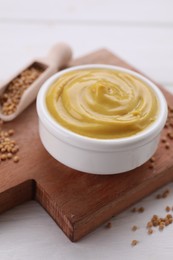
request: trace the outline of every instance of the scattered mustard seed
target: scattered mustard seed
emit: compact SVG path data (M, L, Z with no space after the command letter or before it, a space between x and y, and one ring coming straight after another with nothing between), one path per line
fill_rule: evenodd
M134 225L131 230L134 231L135 231L139 228L135 225Z
M161 223L159 226L159 230L162 231L163 230L165 226L164 223Z
M164 217L162 218L157 215L153 215L150 221L147 223L146 228L148 229L148 234L150 233L149 229L150 229L153 227L151 226L158 227L159 230L162 230L167 226L173 223L173 215L169 213L170 214L168 214ZM169 190L164 191L167 192L169 192ZM168 207L170 210L170 208L168 205L166 208Z
M138 210L139 213L143 213L144 211L144 207L140 207Z
M14 162L17 163L19 162L19 157L18 156L14 156L13 159Z
M159 194L157 194L156 197L156 199L160 199L162 196Z
M166 206L165 210L168 212L171 210L169 206Z
M154 156L150 158L150 162L155 162L155 157Z
M12 157L12 153L8 153L7 156L8 159L11 159Z
M159 224L159 220L153 220L152 223L154 227L157 227Z
M173 218L173 216L171 214L167 214L166 217L169 219Z
M138 240L132 240L131 244L132 246L136 246L139 242Z
M147 224L147 228L149 228L153 227L153 225L151 221L150 220Z
M152 218L153 219L158 219L158 215L154 214Z
M169 223L169 219L166 219L165 222L165 226L167 226L171 223Z
M19 148L18 144L17 146L15 140L12 139L13 134L14 136L14 131L13 129L7 130L2 130L0 127L0 160L2 161L6 161L8 159L12 159L12 157L14 161L16 161L18 160L13 158L15 157L19 149Z
M13 136L14 135L14 131L15 130L11 129L8 131L9 136Z
M166 190L162 193L162 198L166 198L170 192L168 189Z
M169 224L172 224L173 220L172 218L168 218Z
M153 233L153 229L149 228L148 231L148 233L149 235Z
M6 154L2 154L0 158L1 158L1 161L5 161L7 158Z

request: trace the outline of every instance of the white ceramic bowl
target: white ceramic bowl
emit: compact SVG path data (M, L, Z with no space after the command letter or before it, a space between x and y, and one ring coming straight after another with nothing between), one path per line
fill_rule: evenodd
M39 129L41 141L46 149L55 159L68 166L77 170L84 172L96 174L111 174L120 173L131 170L145 163L155 152L158 146L161 131L165 124L167 116L167 104L163 95L159 89L150 81L144 77L132 71L120 67L105 65L101 65L84 65L70 68L57 73L47 80L40 89L37 99L37 110L39 118ZM82 69L87 69L89 68L104 68L126 72L137 77L146 83L155 93L158 99L159 105L159 115L154 123L146 129L135 135L129 137L118 139L96 139L83 136L70 131L57 123L49 113L46 106L45 97L48 89L52 84L56 80L62 75L67 72Z

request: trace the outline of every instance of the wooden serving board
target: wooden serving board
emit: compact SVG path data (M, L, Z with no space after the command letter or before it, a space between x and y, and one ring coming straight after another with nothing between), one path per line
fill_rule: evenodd
M48 212L68 237L73 241L77 241L91 231L109 219L113 215L117 214L160 187L173 180L173 141L170 141L170 149L166 150L163 143L161 143L155 157L156 161L154 169L149 169L149 162L138 168L132 171L118 175L104 176L94 175L82 173L65 166L53 159L46 151L40 141L38 131L38 120L35 108L35 104L33 104L19 117L13 122L6 124L5 127L15 129L15 137L20 147L19 155L21 160L17 165L10 161L0 163L0 212L3 212L26 201L33 199L37 200ZM91 63L98 63L118 65L134 70L135 69L108 51L103 49L72 62L69 66ZM169 104L173 104L173 96L163 90Z

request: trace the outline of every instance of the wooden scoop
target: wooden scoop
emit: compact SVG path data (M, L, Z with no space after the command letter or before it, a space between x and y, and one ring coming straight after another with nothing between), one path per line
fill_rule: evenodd
M67 45L63 43L59 43L52 47L47 57L43 58L40 58L36 59L25 67L22 71L18 72L15 76L11 77L9 81L4 84L0 86L0 96L2 95L9 83L21 74L22 72L31 67L39 69L41 73L35 81L29 85L29 86L23 93L20 100L14 113L7 115L3 114L1 108L0 109L0 118L4 121L10 121L14 119L26 108L34 101L41 86L47 79L61 68L65 67L68 63L70 60L72 56L72 52L71 48Z

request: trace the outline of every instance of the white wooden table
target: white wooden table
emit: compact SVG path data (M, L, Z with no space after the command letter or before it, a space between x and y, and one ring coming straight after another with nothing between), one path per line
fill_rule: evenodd
M108 48L138 68L146 74L163 85L173 94L173 0L147 0L143 1L133 0L70 0L32 0L28 1L16 0L0 0L0 81L4 80L16 71L30 59L36 56L43 56L55 42L64 41L70 44L74 51L74 58L102 47ZM155 193L137 204L145 207L145 212L141 214L133 214L128 210L113 219L111 230L101 227L77 243L71 243L39 204L32 201L8 211L0 216L0 260L25 260L30 259L35 260L74 259L78 260L93 259L139 260L150 259L173 259L173 225L168 227L162 232L156 231L151 236L147 235L145 226L152 214L165 215L165 206L169 205L173 206L173 185L170 183L169 187L171 191L170 196L164 200L155 200ZM141 242L133 249L130 244L134 238ZM141 228L135 232L131 232L131 228L135 224Z

